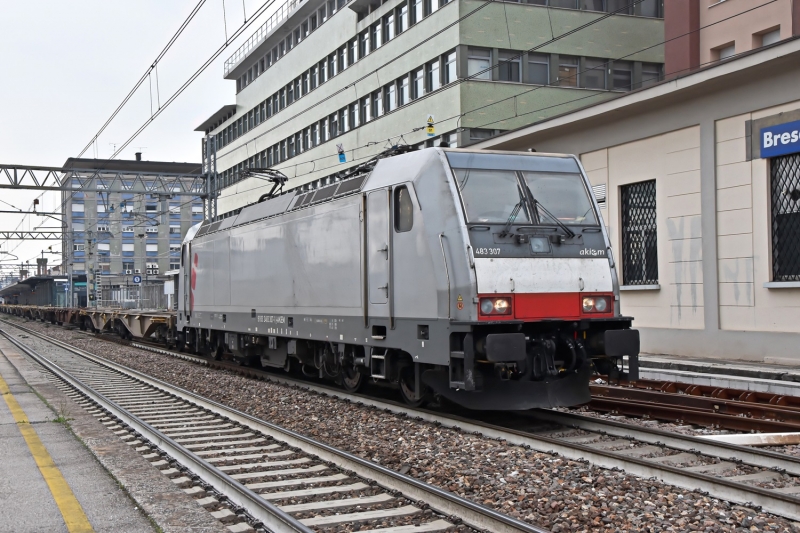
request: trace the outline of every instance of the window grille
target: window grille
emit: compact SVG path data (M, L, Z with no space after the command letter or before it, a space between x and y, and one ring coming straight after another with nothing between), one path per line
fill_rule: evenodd
M621 187L622 241L623 284L628 285L653 285L658 283L657 244L656 207L656 184L654 179Z
M800 154L793 154L771 159L771 196L772 252L773 281L800 281Z

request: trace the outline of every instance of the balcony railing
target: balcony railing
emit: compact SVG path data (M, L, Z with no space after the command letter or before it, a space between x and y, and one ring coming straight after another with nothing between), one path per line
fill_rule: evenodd
M306 0L286 0L267 20L250 38L225 61L224 68L224 75L225 77L253 51L258 46L269 36L274 29L288 17L289 13Z

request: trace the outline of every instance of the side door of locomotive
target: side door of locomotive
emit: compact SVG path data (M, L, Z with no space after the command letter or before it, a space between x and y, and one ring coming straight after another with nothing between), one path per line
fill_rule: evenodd
M390 212L391 193L389 189L366 192L366 218L365 222L366 232L365 259L366 295L364 304L367 308L367 314L369 318L389 318L390 277L391 255Z

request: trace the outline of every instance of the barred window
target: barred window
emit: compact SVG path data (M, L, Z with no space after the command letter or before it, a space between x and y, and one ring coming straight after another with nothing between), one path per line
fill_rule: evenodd
M622 257L623 285L654 285L658 283L656 207L656 184L654 179L621 187L622 241Z
M786 156L771 158L771 208L773 281L800 281L800 154L792 154Z

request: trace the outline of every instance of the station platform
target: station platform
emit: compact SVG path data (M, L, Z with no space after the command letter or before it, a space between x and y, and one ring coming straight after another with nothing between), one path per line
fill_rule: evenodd
M800 364L792 364L790 360L765 358L765 362L727 361L717 358L701 358L654 354L640 354L640 378L645 379L676 381L701 385L715 385L721 387L789 395L800 396Z
M56 420L60 416L37 395L9 358L5 353L0 353L0 388L4 401L0 402L0 531L29 532L77 532L100 531L153 532L153 527L148 519L88 450L65 425ZM68 417L70 413L62 412L61 416ZM0 346L1 351L9 345Z
M0 531L17 533L64 532L70 533L103 532L150 533L154 532L229 533L228 529L117 435L62 392L47 378L44 370L30 360L5 338L0 337L0 445Z

